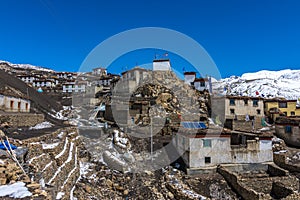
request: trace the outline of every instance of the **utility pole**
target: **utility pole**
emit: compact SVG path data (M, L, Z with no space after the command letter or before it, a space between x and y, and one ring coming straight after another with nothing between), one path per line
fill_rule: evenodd
M151 114L150 119L150 127L151 141L151 161L153 161L153 117Z

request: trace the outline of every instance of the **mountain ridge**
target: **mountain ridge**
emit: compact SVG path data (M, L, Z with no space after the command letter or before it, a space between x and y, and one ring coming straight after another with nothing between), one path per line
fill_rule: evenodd
M300 95L300 70L283 69L285 70L274 71L268 70L263 70L256 72L245 73L240 76L232 76L217 81L213 83L215 89L220 93L231 95L251 96L252 97L257 96L270 98L277 97L281 97L285 98L289 100L295 99L299 99Z

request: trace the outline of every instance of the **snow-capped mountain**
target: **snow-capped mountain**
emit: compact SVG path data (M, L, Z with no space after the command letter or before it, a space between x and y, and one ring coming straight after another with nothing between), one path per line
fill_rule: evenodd
M5 63L9 65L13 68L29 69L36 70L40 71L53 72L53 70L37 66L36 66L29 64L14 64L7 61L4 61L0 60L0 64L3 63Z
M258 72L252 73L244 73L241 77L237 76L232 76L228 78L222 79L218 81L213 83L214 88L219 92L224 94L235 95L251 96L274 97L283 97L287 99L296 99L300 98L300 70L295 70L285 69L287 70L275 71L271 71L263 70Z

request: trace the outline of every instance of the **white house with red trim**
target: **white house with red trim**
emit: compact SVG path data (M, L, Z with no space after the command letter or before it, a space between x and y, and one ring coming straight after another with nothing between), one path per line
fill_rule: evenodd
M30 110L30 100L29 100L25 98L3 94L0 91L0 110L1 110L5 112L29 112Z

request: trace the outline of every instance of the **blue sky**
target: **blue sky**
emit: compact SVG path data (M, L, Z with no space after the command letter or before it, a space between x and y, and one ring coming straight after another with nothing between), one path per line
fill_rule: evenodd
M162 27L172 29L185 34L194 39L204 47L216 64L222 76L226 77L264 69L277 70L288 68L300 70L300 1L294 0L287 1L275 0L238 0L180 1L159 1L155 0L133 1L118 1L114 0L108 1L68 1L32 0L22 1L12 0L10 1L1 1L0 23L2 28L0 34L0 60L7 60L14 63L28 63L55 69L59 71L77 71L81 64L92 49L109 37L126 30L141 27ZM155 51L146 50L138 55L134 54L123 61L124 66L110 66L115 71L121 71L122 67L149 62L154 57ZM172 63L180 70L185 62ZM172 61L172 53L169 57Z

